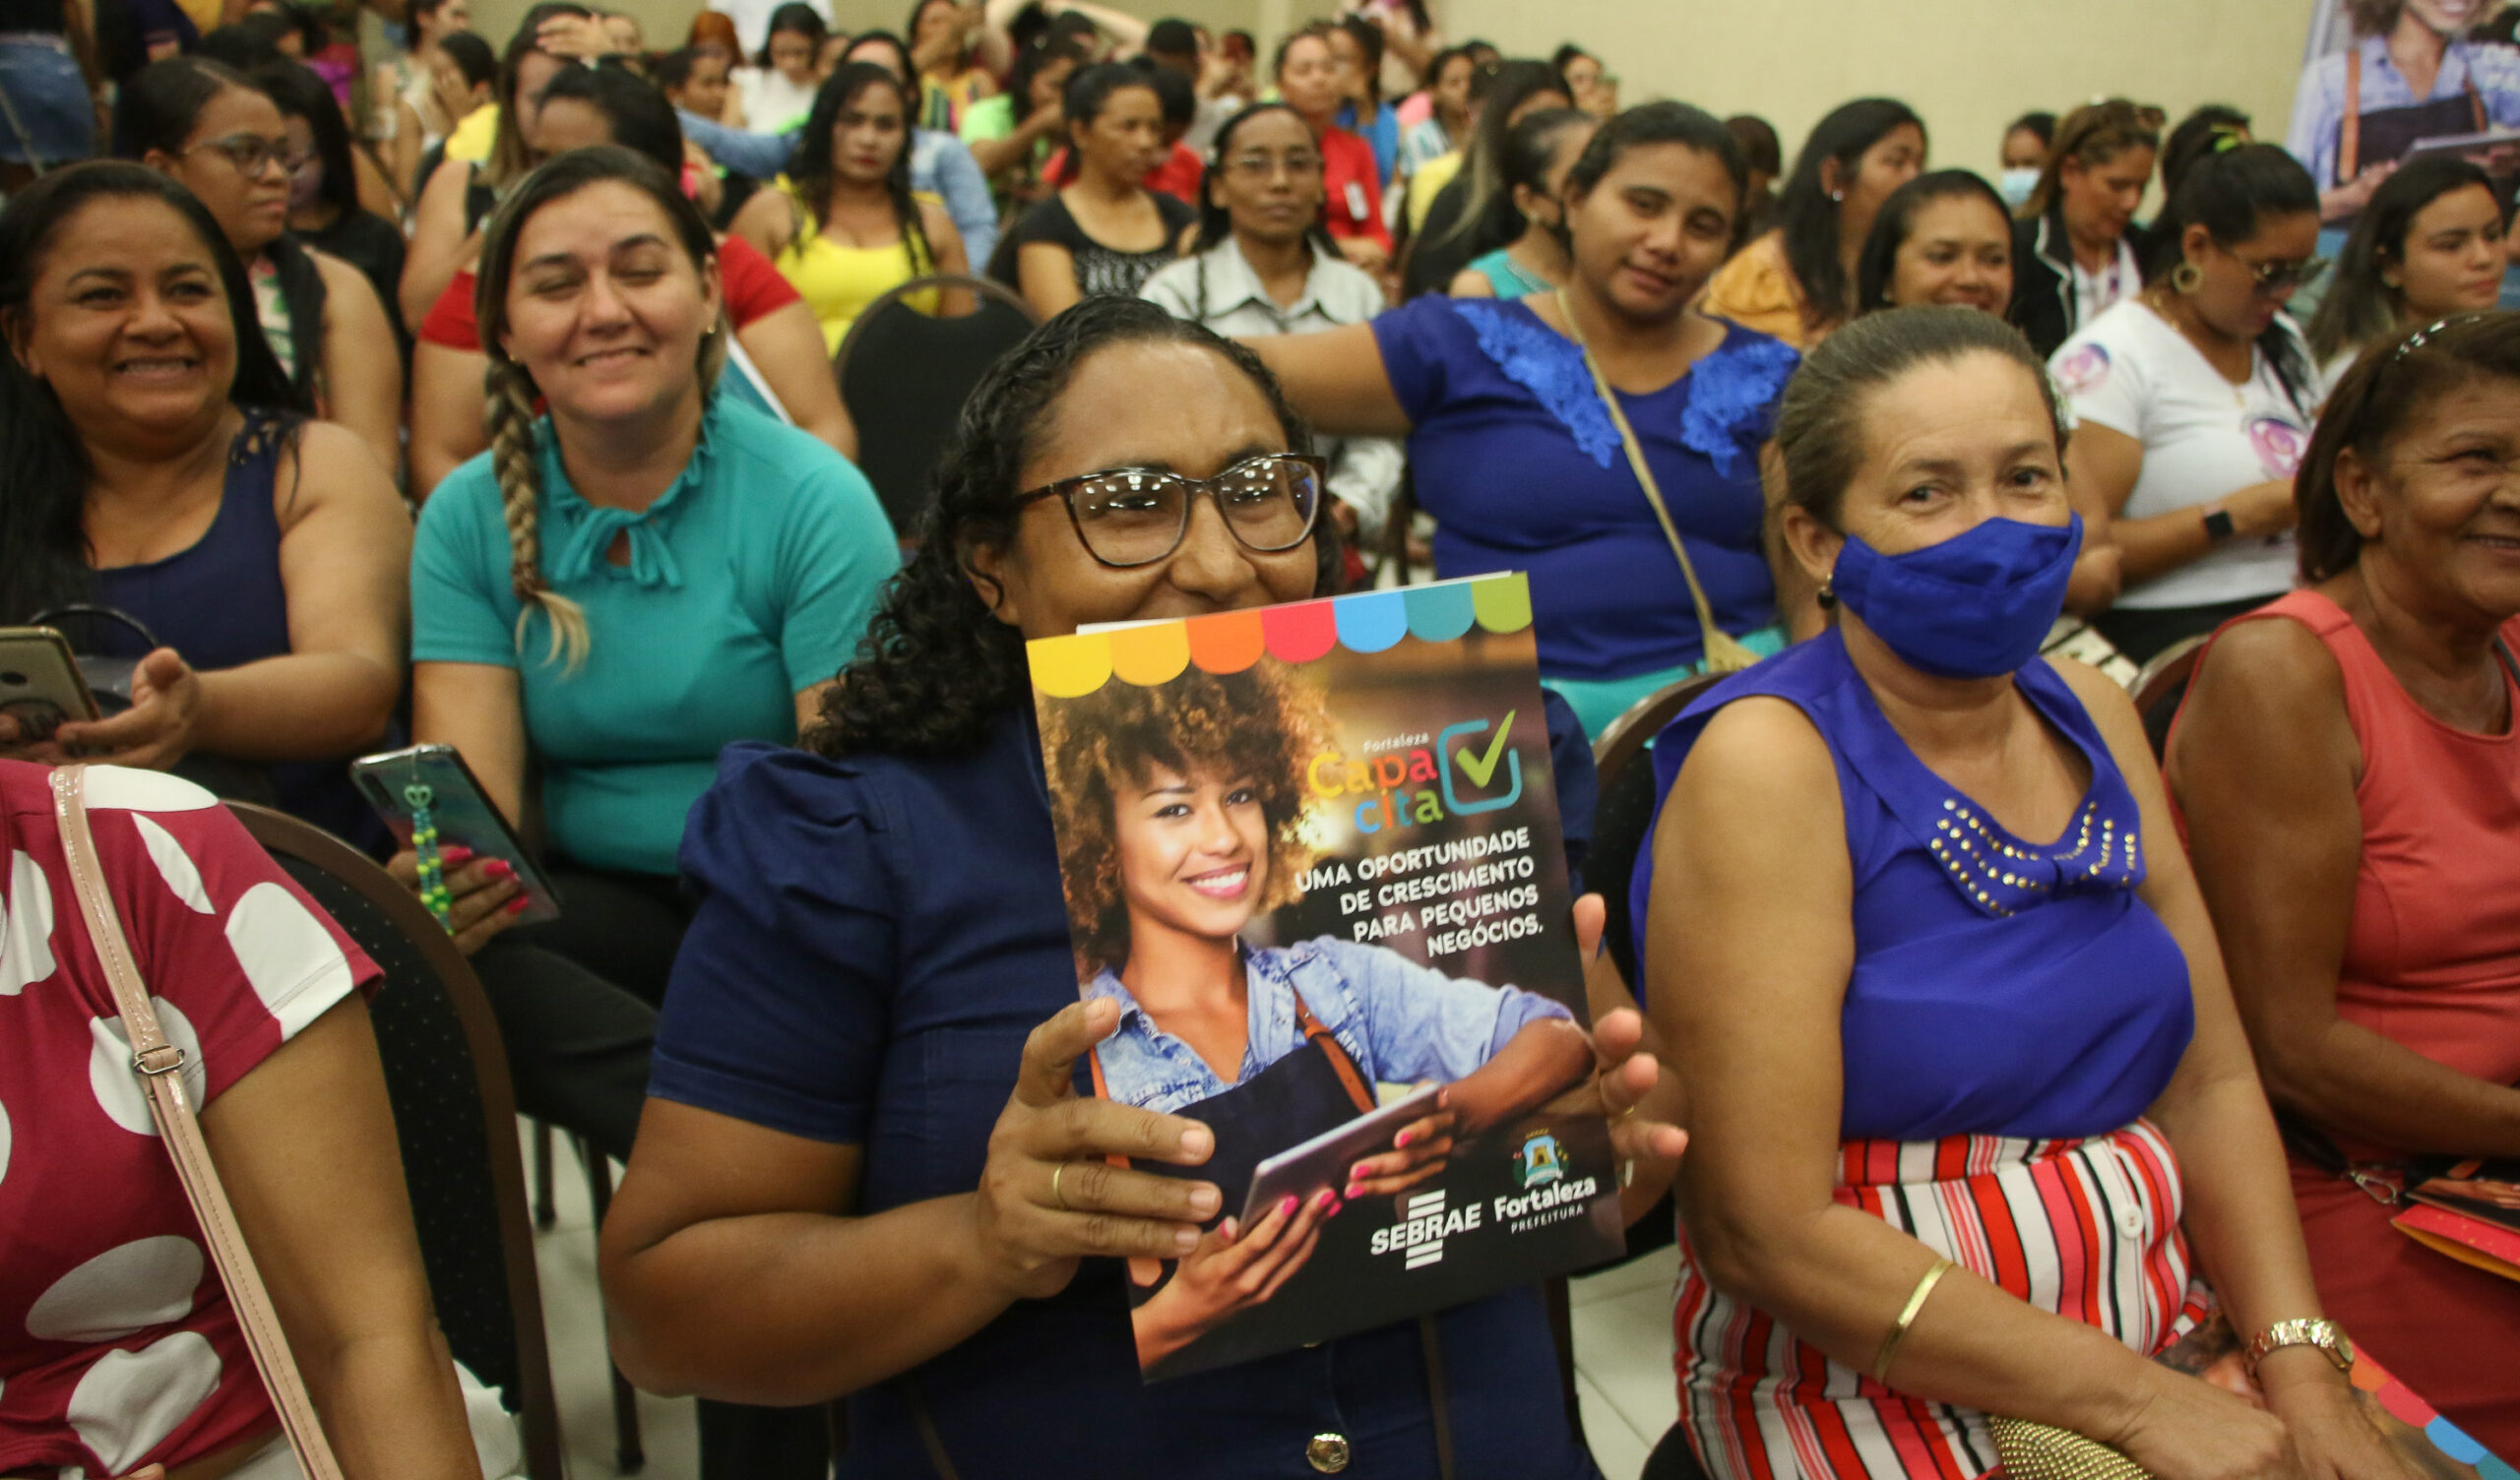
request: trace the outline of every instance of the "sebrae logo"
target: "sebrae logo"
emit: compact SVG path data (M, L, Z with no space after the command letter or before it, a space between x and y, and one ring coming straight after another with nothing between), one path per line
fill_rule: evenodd
M1449 815L1464 816L1506 809L1522 798L1523 784L1520 757L1510 742L1519 711L1510 710L1492 728L1484 717L1448 725L1433 737L1433 743L1353 758L1333 750L1316 755L1307 768L1307 782L1314 794L1328 799L1362 798L1354 804L1354 820L1358 832L1371 833L1438 822Z
M1447 1210L1447 1194L1440 1189L1407 1197L1402 1202L1400 1221L1372 1234L1369 1251L1374 1257L1397 1252L1404 1253L1404 1270L1413 1270L1442 1262L1446 1236L1480 1229L1482 1210L1477 1202Z
M1512 1174L1516 1189L1525 1191L1563 1179L1566 1170L1563 1147L1556 1138L1546 1130L1533 1131L1512 1153Z

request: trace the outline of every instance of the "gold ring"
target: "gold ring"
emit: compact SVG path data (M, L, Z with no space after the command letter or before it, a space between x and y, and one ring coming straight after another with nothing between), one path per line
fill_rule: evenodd
M1062 1161L1054 1167L1051 1183L1051 1189L1054 1199L1063 1210L1075 1211L1064 1196L1061 1184L1064 1172L1071 1163Z

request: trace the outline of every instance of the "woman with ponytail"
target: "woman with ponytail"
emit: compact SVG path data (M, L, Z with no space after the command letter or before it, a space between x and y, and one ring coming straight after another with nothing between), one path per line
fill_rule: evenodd
M961 238L941 199L914 195L910 182L911 119L918 94L882 64L850 61L834 72L817 92L789 168L771 190L756 192L734 218L731 231L768 257L802 296L819 323L827 354L835 353L859 313L883 293L919 276L970 271ZM924 290L909 300L923 312L938 312L938 293Z
M2298 285L2317 273L2318 196L2308 172L2280 147L2232 142L2188 166L2145 241L2142 293L2100 314L2064 342L2048 362L2079 423L2066 460L2076 509L2095 531L2107 527L2120 552L2123 589L2094 625L2138 663L2183 638L2202 635L2295 586L2295 478L2320 400L2320 383L2301 334L2282 309Z
M674 873L685 811L709 783L720 748L738 739L792 742L821 686L855 643L898 555L891 530L862 476L816 439L709 391L726 352L718 255L705 220L653 159L603 145L562 154L524 179L488 222L475 305L490 359L489 451L449 475L424 508L412 556L415 739L455 746L507 818L524 823L529 768L539 770L539 808L562 917L485 949L518 907L515 881L480 862L449 869L460 945L472 952L503 1021L523 1109L581 1132L611 1156L626 1156L646 1075L647 1029L687 918Z
M1923 170L1928 144L1922 121L1906 103L1879 97L1854 100L1832 111L1813 128L1777 201L1775 227L1733 256L1711 279L1699 307L1707 314L1766 333L1805 352L1855 314L1857 263L1875 216L1890 195Z

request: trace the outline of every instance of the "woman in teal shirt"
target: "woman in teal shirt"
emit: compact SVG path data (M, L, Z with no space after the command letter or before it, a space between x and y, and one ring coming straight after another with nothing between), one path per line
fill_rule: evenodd
M654 161L609 146L562 154L534 172L489 225L475 301L490 369L491 450L450 474L422 510L412 558L415 738L456 746L496 805L521 820L529 762L534 762L561 919L526 929L479 959L502 1015L554 1013L554 994L594 991L543 957L555 955L651 1008L659 1001L686 918L673 869L686 811L712 780L720 748L740 739L792 742L819 690L853 648L898 555L893 533L864 477L818 440L710 392L724 354L719 273L706 223ZM583 1061L532 1021L510 1030L524 1102L625 1151L638 1107L626 1058L613 1053L592 1086ZM494 863L450 869L459 943L477 951L522 904ZM647 1021L617 1001L618 1048L634 1043L643 1080Z

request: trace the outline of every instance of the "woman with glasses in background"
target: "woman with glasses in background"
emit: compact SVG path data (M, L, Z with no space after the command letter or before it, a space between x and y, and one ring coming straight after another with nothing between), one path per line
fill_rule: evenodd
M1382 291L1372 278L1344 259L1318 223L1323 189L1321 157L1303 118L1283 103L1261 103L1239 112L1221 129L1202 188L1201 217L1190 257L1162 269L1141 288L1141 296L1222 335L1244 339L1310 332L1367 322L1385 306ZM1321 438L1319 449L1329 465L1330 510L1343 534L1375 539L1398 489L1405 462L1400 444L1389 437Z
M270 94L241 73L207 59L176 57L146 66L121 86L114 121L115 153L170 176L203 202L246 267L264 336L292 386L321 416L356 432L389 471L401 463L402 374L393 327L374 288L355 267L303 245L286 230L294 179L310 160L294 149L281 109Z
M2198 636L2291 588L2296 566L2294 481L2320 398L2316 371L2300 332L2282 309L2296 287L2317 272L2317 193L2307 172L2279 147L2240 144L2191 165L2146 240L2146 285L2138 296L2104 313L2058 348L2049 365L2079 423L2067 455L2068 487L2087 525L2109 530L2120 552L2123 589L2094 624L2128 657L2140 663L2184 637Z

